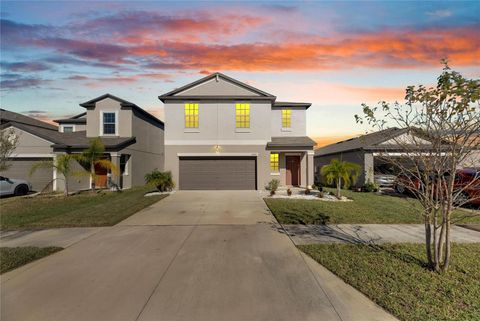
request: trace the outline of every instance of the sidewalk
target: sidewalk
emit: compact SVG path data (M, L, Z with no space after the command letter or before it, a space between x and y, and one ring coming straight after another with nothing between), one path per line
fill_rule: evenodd
M425 239L424 225L420 224L340 224L336 225L283 225L292 239L297 245L317 243L423 243ZM480 232L456 226L452 226L452 241L460 243L480 243Z
M70 246L98 232L105 228L99 227L86 227L84 228L59 228L39 230L24 230L4 231L0 231L0 246L5 247L16 247L33 246L42 247L55 246L65 248Z

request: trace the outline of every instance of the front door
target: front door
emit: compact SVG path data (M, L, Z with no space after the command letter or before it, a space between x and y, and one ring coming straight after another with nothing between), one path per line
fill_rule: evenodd
M286 185L299 186L300 184L300 156L286 156Z
M107 187L107 183L108 171L107 169L101 166L96 164L95 167L95 184L96 188L105 188Z

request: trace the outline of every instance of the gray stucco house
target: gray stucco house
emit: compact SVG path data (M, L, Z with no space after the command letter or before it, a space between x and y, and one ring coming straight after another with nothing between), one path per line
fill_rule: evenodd
M109 94L101 96L81 104L86 111L71 118L56 120L58 127L23 115L1 109L1 129L12 128L19 139L18 145L12 156L11 162L12 166L5 172L0 173L3 176L26 179L32 183L34 190L41 191L47 186L47 190L62 191L64 187L64 178L54 171L45 169L37 171L34 175L29 176L30 169L35 162L44 159L54 159L58 155L64 153L79 153L87 147L91 138L100 137L105 147L104 157L109 159L119 168L119 175L111 175L112 181L122 188L144 185L144 175L155 168L163 169L164 163L164 123L134 104ZM71 177L69 181L70 191L90 188L90 177ZM108 174L105 169L97 168L96 184L100 187L106 187ZM81 164L74 164L80 169Z
M313 184L314 172L313 158L315 142L306 135L306 113L311 104L294 102L277 102L275 96L265 92L220 73L215 73L158 97L165 104L165 121L167 125L165 133L165 169L171 171L179 189L262 189L272 179L279 179L282 185L291 186L305 186Z

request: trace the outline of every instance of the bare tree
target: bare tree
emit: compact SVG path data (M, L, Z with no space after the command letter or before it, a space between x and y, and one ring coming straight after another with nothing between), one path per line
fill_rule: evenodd
M18 143L18 137L12 127L8 129L2 129L0 132L0 171L5 171L12 165L7 162L16 148Z
M407 189L415 195L422 207L426 236L425 240L427 257L431 268L439 272L447 271L450 263L451 245L451 224L456 223L457 216L451 217L454 209L473 201L475 197L480 197L480 193L465 197L469 189L480 186L479 172L475 171L471 180L459 183L458 169L480 163L480 79L467 79L449 68L447 61L443 61L444 67L435 87L415 86L406 87L405 104L381 102L376 108L362 104L363 116L354 115L358 123L365 123L376 129L384 129L390 127L400 127L403 134L391 136L391 144L384 145L377 153L383 161L391 164L403 173L401 177ZM465 216L474 215L465 211Z

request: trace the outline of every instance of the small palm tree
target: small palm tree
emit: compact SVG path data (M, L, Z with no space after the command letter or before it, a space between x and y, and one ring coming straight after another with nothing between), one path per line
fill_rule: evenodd
M91 178L91 190L95 192L95 183L96 175L95 166L100 167L110 171L114 173L118 173L117 167L109 160L104 158L105 148L100 138L98 137L90 140L89 147L82 152L78 157L81 162L90 169L89 171L89 175Z
M68 184L68 180L70 176L75 175L80 175L81 173L73 171L72 165L72 161L78 160L77 159L76 155L68 154L62 154L57 156L55 160L47 160L36 162L32 167L30 171L30 175L32 175L40 168L48 168L55 169L59 173L63 175L65 183L64 194L67 197L69 192Z
M332 184L334 181L336 185L336 194L337 198L341 198L341 192L342 180L347 189L351 182L355 182L357 179L360 172L361 168L358 164L337 160L339 159L332 159L329 165L324 165L321 169L321 174L326 180L327 184Z

